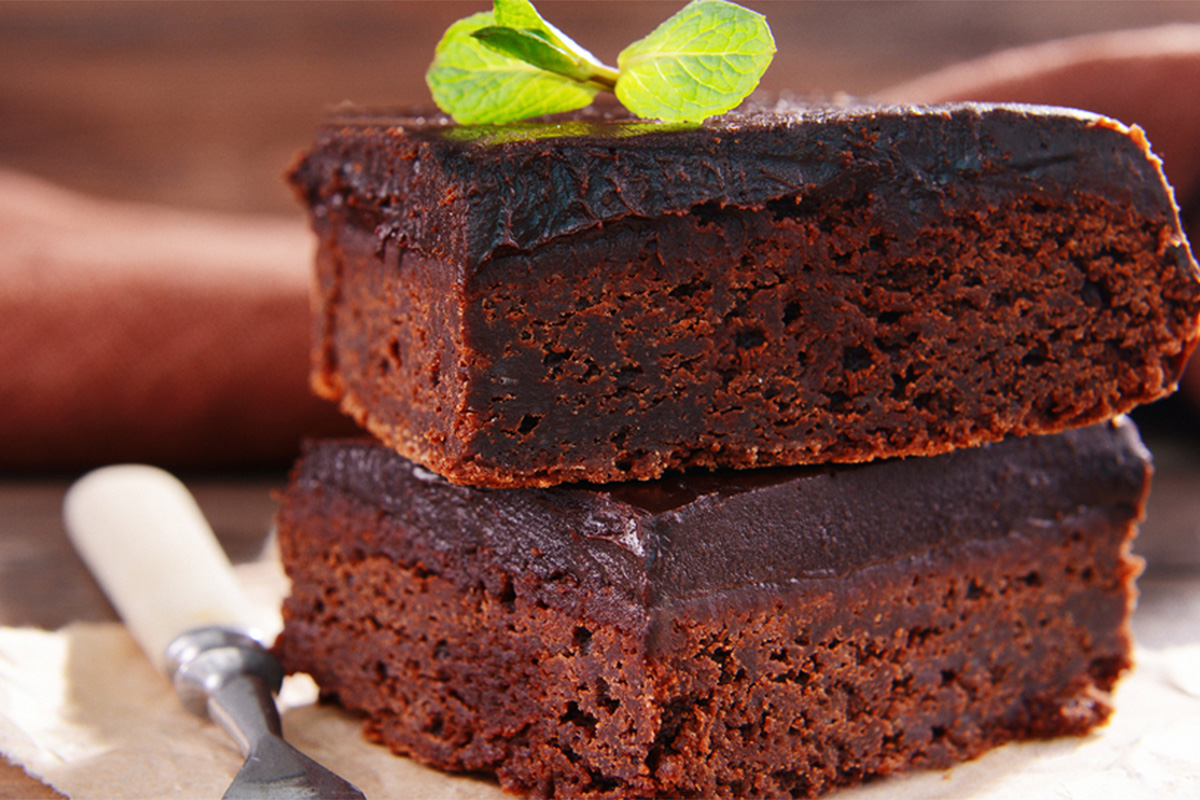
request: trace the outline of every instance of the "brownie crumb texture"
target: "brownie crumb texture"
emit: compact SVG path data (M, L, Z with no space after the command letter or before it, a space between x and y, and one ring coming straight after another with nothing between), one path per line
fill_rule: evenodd
M488 486L550 485L562 482L651 479L676 469L867 461L876 458L934 454L1016 435L1045 434L1102 421L1173 392L1195 339L1200 290L1185 245L1162 257L1163 227L1092 199L1056 202L1026 198L997 208L972 208L896 239L863 203L808 208L789 199L763 213L704 207L674 219L625 221L526 253L502 255L459 283L447 278L456 272L407 248L379 247L374 233L342 226L319 266L329 299L314 384L384 442L458 483Z

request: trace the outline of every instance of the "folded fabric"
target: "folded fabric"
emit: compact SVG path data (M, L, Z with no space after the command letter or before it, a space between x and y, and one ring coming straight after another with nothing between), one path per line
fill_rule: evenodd
M331 406L312 397L307 386L309 319L307 293L312 243L299 219L240 217L104 201L79 195L15 172L0 171L0 361L6 368L0 394L0 468L76 467L121 460L140 460L172 465L284 463L294 456L303 433L350 429Z

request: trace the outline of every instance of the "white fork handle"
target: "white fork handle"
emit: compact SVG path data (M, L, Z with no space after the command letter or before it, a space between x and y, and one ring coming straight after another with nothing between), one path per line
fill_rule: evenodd
M68 536L145 654L162 671L167 645L181 633L207 624L223 624L259 632L254 610L234 576L228 560L192 495L178 479L158 468L141 465L117 465L98 469L77 480L64 498L64 519Z

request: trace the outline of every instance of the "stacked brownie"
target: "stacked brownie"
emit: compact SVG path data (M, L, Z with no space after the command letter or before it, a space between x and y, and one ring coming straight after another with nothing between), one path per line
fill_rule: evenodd
M312 442L296 467L277 520L285 566L294 583L277 649L290 670L311 672L325 693L366 714L366 733L399 752L444 769L494 773L505 788L547 797L806 796L907 768L945 766L1007 741L1088 731L1109 715L1108 691L1130 663L1128 627L1137 562L1128 552L1149 486L1149 458L1123 412L1172 391L1198 335L1200 279L1158 162L1137 130L1083 112L1015 106L873 107L852 105L755 108L681 127L588 113L558 121L467 129L440 118L349 111L331 119L290 175L318 233L314 383L378 440Z

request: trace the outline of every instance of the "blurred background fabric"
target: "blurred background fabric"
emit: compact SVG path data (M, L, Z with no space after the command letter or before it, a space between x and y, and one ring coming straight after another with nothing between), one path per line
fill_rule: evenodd
M304 435L352 430L334 409L311 398L307 385L309 234L281 175L328 110L344 101L370 106L429 106L423 75L440 34L450 23L489 4L443 0L436 2L126 3L122 2L0 3L0 364L0 470L71 469L116 460L148 460L169 466L256 466L287 464ZM1195 238L1200 212L1200 1L860 2L745 2L768 16L780 51L761 84L765 91L823 95L839 93L901 101L960 99L1029 101L1081 106L1141 125L1162 155ZM648 33L683 2L544 2L538 5L549 20L611 63L624 45Z

